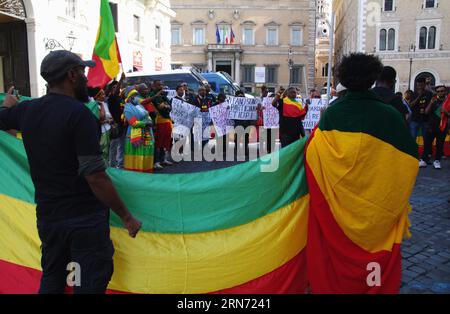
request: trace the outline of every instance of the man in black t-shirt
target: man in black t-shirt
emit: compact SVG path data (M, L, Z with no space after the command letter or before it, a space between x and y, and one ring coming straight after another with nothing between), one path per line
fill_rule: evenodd
M61 50L52 52L45 57L41 65L41 74L48 83L49 93L44 97L17 104L9 94L4 103L5 109L0 111L0 130L16 129L21 131L29 163L31 177L35 187L35 195L38 233L42 242L42 258L41 262L43 271L39 293L63 293L66 282L68 264L74 262L79 264L81 271L81 286L74 286L74 293L104 293L113 272L113 256L114 250L109 234L109 207L121 218L130 236L135 237L142 224L133 217L120 198L106 172L99 144L99 136L95 118L83 103L87 100L87 79L84 73L85 66L92 67L96 64L92 61L83 61L76 55L68 51Z
M417 91L413 101L410 103L412 114L411 113L410 130L411 134L414 139L416 139L418 135L420 130L423 137L425 143L426 131L426 124L428 120L428 114L426 113L426 109L432 100L433 98L433 93L426 90L426 78L422 78L417 80ZM420 167L426 167L427 163L422 159L418 162Z

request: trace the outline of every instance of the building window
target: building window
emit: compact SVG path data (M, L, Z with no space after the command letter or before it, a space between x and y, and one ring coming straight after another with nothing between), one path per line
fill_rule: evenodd
M254 81L254 77L255 67L253 66L243 66L243 72L242 70L243 75L242 80L243 83L253 83Z
M200 28L196 27L195 29L194 27L194 33L193 44L196 45L204 45L204 38L205 30L204 28Z
M155 26L155 42L156 48L161 48L161 31L160 26Z
M396 46L396 32L394 28L390 28L389 30L383 29L380 30L379 45L379 51L384 51L388 50L390 51L394 51Z
M389 11L394 11L394 0L384 0L384 11L388 12Z
M266 69L266 82L269 83L275 84L278 83L277 73L278 67L276 66L267 66Z
M291 83L294 84L301 84L302 80L301 79L301 71L302 67L300 66L294 66L291 71Z
M395 30L391 28L388 32L388 50L392 51L395 50Z
M301 28L295 28L291 29L291 45L294 46L301 46L303 43L302 36L303 38L303 33Z
M428 31L426 27L421 27L420 30L419 47L419 49L426 49L427 37L427 33Z
M273 46L277 46L278 44L278 29L276 28L268 28L267 31L267 45Z
M436 43L436 27L433 26L429 28L428 37L428 49L435 49Z
M181 29L177 27L178 28L172 28L171 33L171 44L174 45L180 45L181 43Z
M71 18L73 19L77 18L76 17L77 1L75 0L66 0L66 16Z
M386 51L387 45L387 31L385 29L381 29L380 32L380 37L379 50L382 51Z
M253 45L255 44L254 39L254 29L252 28L244 28L243 33L243 44L246 45Z
M109 2L110 7L113 18L115 30L117 32L119 32L118 23L118 5L117 3L113 3Z
M326 63L326 64L322 66L322 77L328 77L328 71L329 63Z
M423 50L428 49L436 49L437 33L437 27L435 26L431 26L428 28L424 26L420 28L419 35L419 49Z
M436 5L436 1L434 0L425 0L425 8L435 8Z
M244 92L249 94L253 92L253 90L251 86L245 86L244 88Z
M141 35L141 30L140 17L135 15L133 15L133 36L134 40L139 41L140 41Z

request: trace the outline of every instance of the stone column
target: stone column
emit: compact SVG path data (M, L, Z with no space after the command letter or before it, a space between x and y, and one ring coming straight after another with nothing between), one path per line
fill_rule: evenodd
M46 53L44 46L44 42L42 34L44 34L44 31L40 24L35 19L31 18L25 20L27 28L28 48L29 70L30 87L31 97L39 97L45 94L46 87L45 86L45 81L41 78L40 73L40 64L41 60L45 57Z
M213 59L212 61L213 56L212 52L208 52L208 71L211 72L213 71Z
M235 55L235 77L234 79L236 83L240 86L241 75L240 71L241 72L240 68L241 66L241 62L240 57L241 59L241 54L240 52L236 52Z

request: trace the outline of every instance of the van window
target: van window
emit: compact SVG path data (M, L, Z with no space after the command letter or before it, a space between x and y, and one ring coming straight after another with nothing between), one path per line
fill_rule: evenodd
M132 85L136 85L142 83L146 83L149 87L151 83L156 80L161 80L166 87L167 85L170 89L175 90L177 86L182 84L184 82L188 83L188 88L196 93L198 91L199 87L203 85L202 81L197 80L195 76L191 74L184 73L180 74L179 72L175 74L168 74L145 76L130 77L125 80L125 85L127 86Z

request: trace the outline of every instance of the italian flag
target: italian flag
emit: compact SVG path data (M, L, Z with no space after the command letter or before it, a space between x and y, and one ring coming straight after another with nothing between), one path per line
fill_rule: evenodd
M100 15L100 23L93 55L93 59L96 63L95 67L90 69L88 73L88 85L91 87L98 87L103 88L113 79L119 74L121 59L116 37L113 17L108 0L101 0Z

